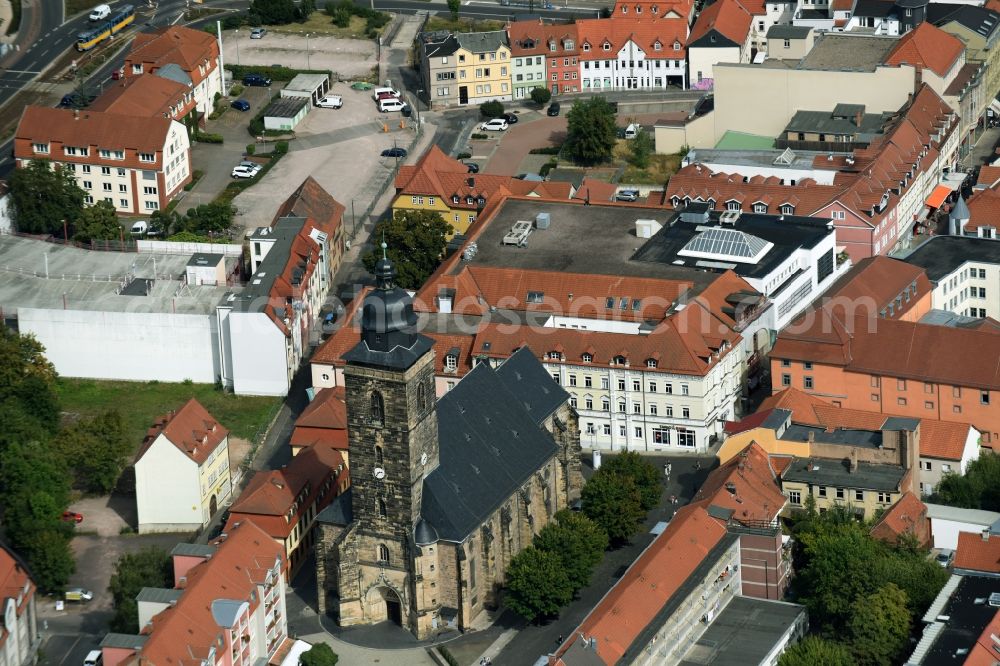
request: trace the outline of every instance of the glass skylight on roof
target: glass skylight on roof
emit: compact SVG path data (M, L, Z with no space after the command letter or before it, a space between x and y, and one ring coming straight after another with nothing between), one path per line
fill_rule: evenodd
M682 256L689 256L710 259L723 259L743 263L756 263L772 248L774 244L760 238L735 229L711 228L696 235L677 253Z

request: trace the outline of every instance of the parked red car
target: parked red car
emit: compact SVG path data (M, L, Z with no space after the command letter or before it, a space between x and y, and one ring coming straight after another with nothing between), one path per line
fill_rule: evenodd
M72 522L78 524L83 522L84 516L80 513L69 511L64 511L61 517L62 521L67 522Z
M118 80L124 78L124 68L120 68L111 72L111 80Z

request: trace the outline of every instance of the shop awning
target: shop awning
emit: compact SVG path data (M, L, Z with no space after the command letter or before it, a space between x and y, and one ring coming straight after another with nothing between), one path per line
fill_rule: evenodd
M947 185L937 185L935 188L927 199L926 204L932 208L939 208L951 192L952 191Z

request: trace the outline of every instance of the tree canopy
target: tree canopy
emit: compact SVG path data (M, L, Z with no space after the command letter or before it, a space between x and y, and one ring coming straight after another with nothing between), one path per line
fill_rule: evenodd
M854 666L855 662L850 650L843 644L816 636L808 636L788 648L779 659L778 666Z
M38 429L40 434L51 434L58 428L59 408L55 388L56 373L54 367L44 356L44 348L32 335L20 335L6 327L0 327L0 409L10 417L3 419L4 426L0 431L15 426L29 432ZM4 435L0 432L1 443Z
M911 621L907 606L908 602L906 593L893 583L889 583L872 594L856 599L852 607L853 613L849 623L852 650L858 664L865 666L890 666L895 663L908 643Z
M294 0L251 0L249 11L250 17L255 17L261 22L268 25L284 25L298 20L303 16L295 4Z
M639 490L642 510L647 511L657 506L662 495L663 489L660 471L635 451L625 451L605 459L601 469L608 473L631 477Z
M992 453L982 453L979 458L969 464L964 475L953 472L945 474L938 485L932 498L932 502L958 507L980 509L992 511L1000 511L1000 456Z
M310 649L302 654L299 659L299 666L335 666L339 658L328 644L322 643L318 643L313 645Z
M609 542L607 534L592 520L581 513L564 510L555 514L556 521L545 526L534 538L533 545L540 550L555 554L561 561L573 590L578 590L589 584L592 570L601 560Z
M31 160L27 166L15 169L10 176L10 184L14 221L18 230L25 233L62 235L64 221L72 228L83 213L85 192L78 186L74 174L67 169L52 166L50 160Z
M74 228L74 239L81 242L88 242L94 240L119 240L122 235L122 228L119 222L114 205L106 200L102 200L84 209L81 214Z
M376 227L372 236L374 242L380 244L384 241L387 246L387 256L392 260L397 274L396 283L404 289L415 289L421 286L439 265L443 257L447 244L446 238L453 232L453 227L444 220L440 213L432 211L400 210L390 219L380 222ZM367 271L373 272L378 259L382 256L381 249L367 251L361 259Z
M52 448L62 456L66 466L75 475L75 485L86 492L106 494L112 490L128 462L133 446L127 437L122 416L117 410L109 410L89 419L84 419L63 429L54 439Z
M566 148L575 161L584 164L595 164L607 161L611 158L613 149L617 141L617 131L614 108L603 96L596 96L587 100L575 102L567 114L567 129Z
M642 506L641 492L632 476L626 476L606 471L602 468L591 477L584 486L582 492L582 503L583 513L603 529L613 544L627 543L645 516Z
M557 615L560 609L572 599L573 589L560 557L553 553L529 546L513 557L507 572L507 588L506 605L529 621Z
M170 556L164 549L155 547L148 547L136 552L123 554L116 563L108 588L112 595L114 610L114 615L111 621L111 631L120 633L135 634L139 632L137 603L135 597L143 587L166 588L173 588L173 575Z
M459 14L461 7L461 0L447 0L447 5L449 10L451 14L452 20L458 20Z
M531 100L542 107L551 100L552 94L546 87L536 87L531 90L530 95Z

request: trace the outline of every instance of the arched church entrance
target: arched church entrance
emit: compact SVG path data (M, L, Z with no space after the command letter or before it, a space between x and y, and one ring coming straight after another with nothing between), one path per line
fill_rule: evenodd
M369 594L369 605L370 618L373 623L388 621L403 627L401 601L397 593L389 587L381 586L371 590Z

